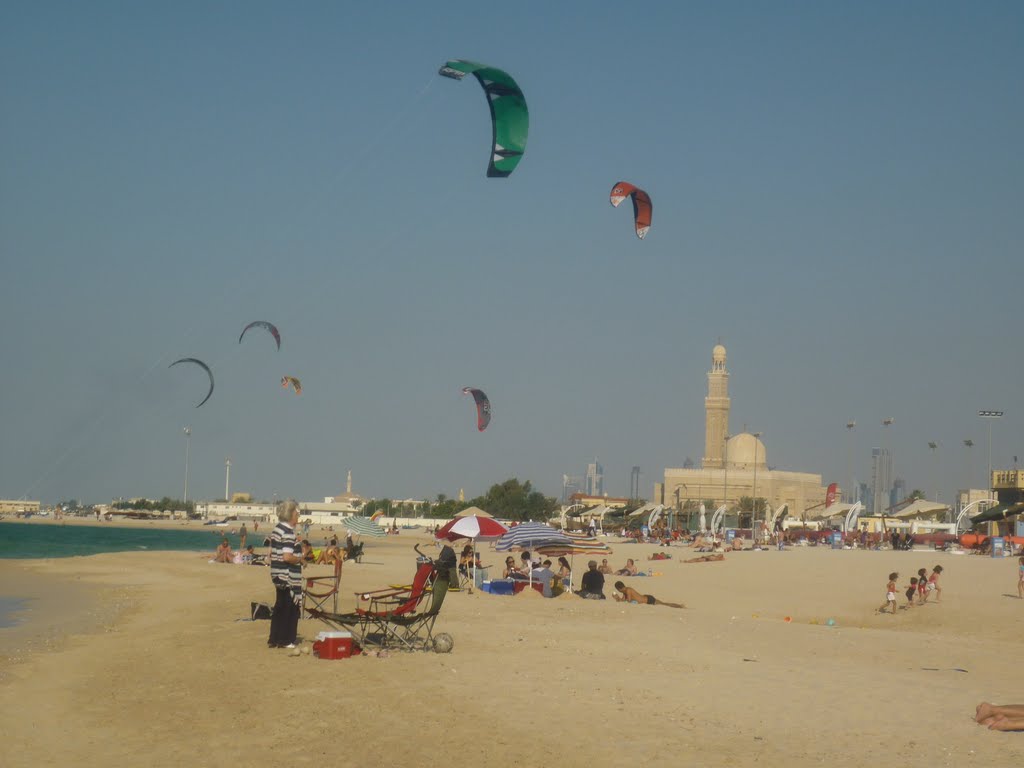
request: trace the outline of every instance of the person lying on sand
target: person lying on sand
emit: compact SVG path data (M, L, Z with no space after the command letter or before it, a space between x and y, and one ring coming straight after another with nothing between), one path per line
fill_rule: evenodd
M616 575L629 576L637 576L638 571L633 559L629 558L627 561L625 567L615 572Z
M671 559L671 554L666 553L657 552L659 553L654 553L647 558L650 561L658 561Z
M724 561L725 557L724 554L718 553L711 553L688 559L682 562L689 563Z
M659 600L652 595L643 595L631 587L625 586L623 582L619 581L614 586L617 592L613 592L613 596L616 601L640 604L653 605L661 605L674 608L682 609L686 607L684 604L671 603Z
M987 702L982 702L977 706L975 719L978 723L987 726L990 730L1013 731L1024 731L1024 704L1018 705L994 705Z

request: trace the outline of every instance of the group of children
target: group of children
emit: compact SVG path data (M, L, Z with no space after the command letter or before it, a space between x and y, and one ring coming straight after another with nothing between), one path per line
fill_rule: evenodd
M916 596L918 605L923 605L927 602L930 593L935 592L935 602L941 601L941 588L939 584L939 578L943 570L942 565L936 565L929 577L925 568L920 569L917 576L910 579L910 585L906 588L907 608L913 607ZM878 610L883 613L890 609L894 615L897 610L897 582L899 575L896 571L889 574L886 597L886 601Z

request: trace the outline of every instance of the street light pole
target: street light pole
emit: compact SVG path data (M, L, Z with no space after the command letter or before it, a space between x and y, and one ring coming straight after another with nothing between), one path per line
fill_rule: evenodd
M187 505L188 497L188 486L189 464L189 453L190 439L192 431L190 426L186 426L183 430L186 439L185 458L184 492L183 502Z
M857 499L857 495L854 491L854 474L853 470L854 452L854 433L853 431L856 426L856 421L852 420L846 423L847 430L850 437L848 441L848 474L849 478L848 499L850 503L855 503Z
M891 494L891 487L895 477L894 468L894 462L891 453L888 455L889 461L889 473L888 482L890 487L885 489L887 497ZM882 420L883 431L884 436L888 430L884 429L893 425L895 419L891 417ZM891 505L887 502L883 502L881 513L884 526L885 515ZM885 451L888 447L887 445L888 441L883 438L883 453L882 457L883 463L886 456Z
M723 503L725 507L725 515L728 511L728 444L730 437L727 433L724 437L724 460L723 464L724 474Z
M759 440L763 433L761 432L752 433L755 439L754 466L752 488L751 532L751 537L755 546L757 543L756 534L754 529L756 514L756 485L758 457L758 450Z
M1004 411L988 410L978 410L978 416L988 421L988 472L986 489L991 490L992 486L992 422L1000 418L1004 415Z
M226 468L225 493L225 502L230 503L229 487L230 475L231 462L230 458L226 458L225 464Z

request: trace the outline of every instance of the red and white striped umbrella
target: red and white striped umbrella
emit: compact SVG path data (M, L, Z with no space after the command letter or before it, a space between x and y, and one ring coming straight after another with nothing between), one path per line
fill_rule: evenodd
M470 516L456 518L444 526L435 534L435 538L451 541L462 539L496 539L508 532L507 527L492 518L472 515Z

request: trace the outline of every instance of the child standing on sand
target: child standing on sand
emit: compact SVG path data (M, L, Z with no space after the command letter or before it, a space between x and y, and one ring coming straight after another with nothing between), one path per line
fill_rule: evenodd
M931 575L928 580L926 596L928 592L935 592L935 601L938 602L941 600L941 588L939 585L939 577L943 570L942 565L936 565Z
M897 609L896 602L896 598L897 580L899 575L897 572L889 573L889 578L887 586L886 602L879 608L879 612L884 613L891 605L891 612L895 615Z
M928 576L926 568L923 568L918 570L918 596L920 605L924 605L927 601L928 594L927 593Z
M914 576L910 581L910 585L905 592L908 603L907 608L913 607L914 602L914 598L918 590L918 579Z

